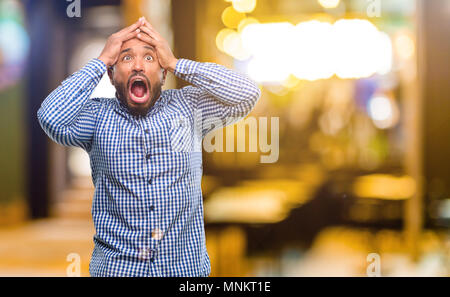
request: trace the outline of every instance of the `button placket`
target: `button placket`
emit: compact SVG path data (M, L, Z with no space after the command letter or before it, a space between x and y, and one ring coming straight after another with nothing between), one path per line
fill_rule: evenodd
M143 137L144 141L143 141L145 156L145 165L147 169L147 175L148 181L147 181L149 185L152 185L151 170L150 166L149 161L152 155L150 151L150 134L151 130L148 126L148 122L146 122L144 118L137 122L141 131L143 131ZM150 195L147 200L147 206L150 211L154 211L152 192L150 190ZM149 256L150 261L154 260L154 249L148 247L148 252L145 254ZM149 221L149 229L151 231L150 226L154 225L154 217L150 214ZM148 241L149 246L153 246L152 240Z
M144 133L144 137L145 141L144 140L145 149L147 152L145 157L147 161L149 161L152 155L149 151L149 146L147 145L150 132L150 129L145 127L143 129ZM150 175L151 177L150 170L149 171L148 184L151 185L152 183L152 177L151 179ZM146 165L149 166L149 164Z

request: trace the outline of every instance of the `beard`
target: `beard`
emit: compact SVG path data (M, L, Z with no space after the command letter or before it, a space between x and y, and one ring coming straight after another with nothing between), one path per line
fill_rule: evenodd
M128 79L127 83L119 83L115 82L114 86L116 89L116 96L120 101L127 109L130 114L137 116L137 115L141 116L145 116L152 107L156 101L159 97L161 92L161 86L162 85L158 84L152 88L149 80L145 75L134 73ZM141 104L137 104L132 101L129 96L130 84L131 79L136 76L139 76L146 79L148 91L150 95L148 102Z

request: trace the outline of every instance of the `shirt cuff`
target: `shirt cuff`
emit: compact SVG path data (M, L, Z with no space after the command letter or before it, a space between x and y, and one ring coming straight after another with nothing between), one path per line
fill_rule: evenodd
M181 58L183 59L179 59L176 65L174 72L175 75L180 78L186 78L187 75L196 73L198 66L199 68L200 63L198 62Z
M105 72L107 67L106 66L102 61L96 58L89 61L89 63L84 66L81 71L87 74L89 77L98 82L102 77Z

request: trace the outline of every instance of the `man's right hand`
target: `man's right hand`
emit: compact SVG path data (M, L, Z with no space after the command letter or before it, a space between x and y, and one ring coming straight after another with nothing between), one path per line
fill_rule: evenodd
M103 50L98 59L104 62L107 67L113 66L117 61L122 45L124 42L137 36L140 31L139 27L143 24L143 20L139 19L138 21L130 26L125 28L120 31L113 34L109 37Z

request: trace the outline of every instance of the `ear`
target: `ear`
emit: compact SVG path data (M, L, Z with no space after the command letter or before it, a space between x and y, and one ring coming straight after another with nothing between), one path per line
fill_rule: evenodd
M167 73L167 70L166 69L162 69L162 73L161 71L162 74L161 85L164 85Z
M108 75L110 79L111 84L114 85L113 74L114 76L114 66L109 66L107 70L108 74Z

